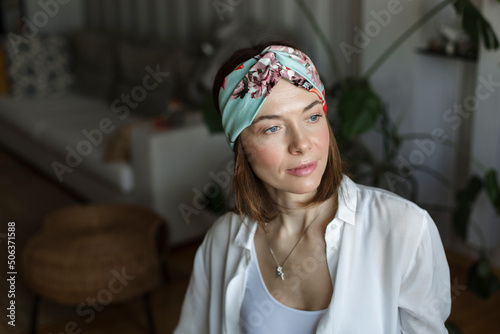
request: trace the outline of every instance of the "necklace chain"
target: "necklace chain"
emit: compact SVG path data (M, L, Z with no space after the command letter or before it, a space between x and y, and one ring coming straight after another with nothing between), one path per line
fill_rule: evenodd
M267 238L267 233L265 229L264 229L266 241L277 267L276 270L276 275L277 277L281 277L282 280L284 280L284 276L283 267L285 263L293 251L299 243L309 228L317 219L321 214L326 204L326 200L322 206L321 210L318 214L313 220L306 228L292 249L286 257L282 264L280 266L271 247Z

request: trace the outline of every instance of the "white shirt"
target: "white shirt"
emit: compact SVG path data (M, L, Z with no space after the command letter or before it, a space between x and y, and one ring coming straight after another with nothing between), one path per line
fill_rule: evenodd
M403 333L448 334L444 324L451 310L450 278L448 265L436 225L426 211L414 204L388 191L356 184L344 175L339 194L339 206L335 217L328 225L325 232L328 266L334 290L327 312L320 319L316 333L355 334L396 334ZM241 334L239 326L241 308L245 290L248 268L252 257L251 248L258 223L246 217L243 225L239 215L229 212L218 219L207 233L195 256L193 271L183 305L180 320L174 334L202 333L219 334Z

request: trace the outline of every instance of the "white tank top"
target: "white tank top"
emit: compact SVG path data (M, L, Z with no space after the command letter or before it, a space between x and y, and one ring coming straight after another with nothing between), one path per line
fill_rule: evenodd
M243 334L278 334L282 333L291 334L304 334L315 333L320 318L328 309L313 311L300 310L289 307L281 303L271 295L266 286L259 268L257 256L255 249L255 245L253 242L251 261L249 265L246 287L240 315L240 327Z

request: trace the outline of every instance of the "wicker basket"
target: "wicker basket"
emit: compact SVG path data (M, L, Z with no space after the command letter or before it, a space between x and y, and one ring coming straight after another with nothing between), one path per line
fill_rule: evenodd
M134 204L109 203L68 206L46 216L40 231L28 241L21 255L21 274L25 282L36 294L53 301L69 305L78 305L86 302L88 298L95 298L102 304L116 303L136 297L157 287L161 280L161 273L158 244L161 239L168 240L167 226L162 217L148 209Z

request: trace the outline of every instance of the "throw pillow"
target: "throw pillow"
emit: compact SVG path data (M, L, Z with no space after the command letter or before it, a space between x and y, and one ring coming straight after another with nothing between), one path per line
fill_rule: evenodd
M66 95L74 89L74 77L70 69L70 55L67 42L65 38L61 36L41 36L39 35L29 39L12 34L8 34L3 41L3 45L7 53L8 65L7 70L11 85L11 94L15 97L37 97L60 96Z
M138 115L145 116L152 116L159 115L166 111L167 102L177 83L175 78L176 64L172 63L172 53L167 51L161 46L154 47L141 43L134 42L126 40L122 40L118 45L119 82L117 83L114 95L114 99L123 100L123 96L128 96L131 102L129 103L130 111Z

